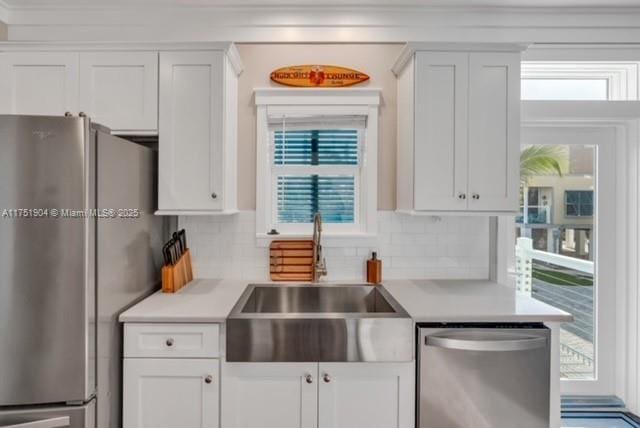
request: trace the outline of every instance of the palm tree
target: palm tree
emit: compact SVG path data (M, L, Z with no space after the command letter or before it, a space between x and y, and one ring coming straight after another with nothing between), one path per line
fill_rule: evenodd
M568 156L566 146L552 145L533 145L525 147L521 152L520 157L520 180L521 196L523 200L523 225L528 223L528 185L531 178L535 176L546 175L555 175L562 176L568 165ZM523 235L529 231L524 228L523 229Z
M566 146L550 145L532 145L525 148L521 151L520 158L520 178L522 188L526 187L531 177L542 175L555 175L562 176L563 172L567 169L568 159Z

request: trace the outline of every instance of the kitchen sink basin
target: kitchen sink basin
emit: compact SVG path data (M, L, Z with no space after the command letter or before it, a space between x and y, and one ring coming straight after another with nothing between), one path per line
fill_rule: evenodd
M293 285L271 284L251 284L247 288L227 318L227 361L237 362L263 361L268 362L289 361L411 361L413 357L413 324L408 314L382 286L355 284L299 284Z
M374 313L395 314L396 310L378 288L365 285L343 286L338 285L334 286L254 286L241 310L243 314L256 313L267 313L271 314L282 313L326 313L369 314Z

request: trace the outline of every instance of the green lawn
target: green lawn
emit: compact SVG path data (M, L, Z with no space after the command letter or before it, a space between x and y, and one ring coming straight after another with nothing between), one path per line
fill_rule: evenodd
M572 275L564 272L560 272L553 270L545 269L534 266L533 269L533 278L557 285L574 286L593 286L593 279L584 276Z

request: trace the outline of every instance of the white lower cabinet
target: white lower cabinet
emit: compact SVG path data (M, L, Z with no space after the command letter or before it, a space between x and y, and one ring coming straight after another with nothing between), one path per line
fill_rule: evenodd
M319 428L404 428L413 427L414 415L414 365L410 363L319 363Z
M318 392L317 381L318 363L225 363L223 367L222 396L222 427L227 428L317 428L317 402Z
M123 409L123 428L219 428L219 396L220 390L219 359L171 359L127 358L124 362Z
M222 427L230 428L412 428L414 423L414 392L415 364L408 363L228 363L223 365L222 395Z

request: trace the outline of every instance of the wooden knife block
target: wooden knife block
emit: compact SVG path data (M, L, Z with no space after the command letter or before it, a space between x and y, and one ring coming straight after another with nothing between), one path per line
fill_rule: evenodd
M174 265L166 265L162 267L162 291L165 293L175 293L193 280L193 273L190 252L188 248Z
M278 241L272 241L270 247L270 278L274 281L299 281L308 282L312 281L313 275L313 240L280 240Z

